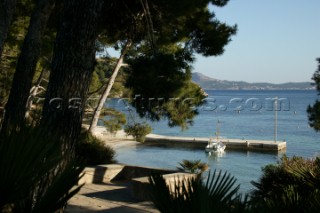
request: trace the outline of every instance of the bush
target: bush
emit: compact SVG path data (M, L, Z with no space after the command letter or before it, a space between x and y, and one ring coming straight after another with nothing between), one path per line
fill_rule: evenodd
M126 125L125 129L123 130L128 134L126 135L130 135L134 137L136 141L140 142L144 142L145 140L145 136L150 133L152 129L151 129L150 125L149 125L145 123L136 123L132 125Z
M257 188L251 192L251 201L258 210L262 207L268 211L276 212L274 210L281 212L314 212L312 211L320 206L320 158L312 159L303 159L305 158L295 156L291 158L284 156L277 165L269 165L263 168L263 174L258 182L251 182Z
M117 111L116 110L111 108L106 108L108 109L104 109L104 110L101 114L101 116L104 116L104 120L103 120L105 128L111 133L115 133L119 130L121 130L123 126L126 122L126 118L125 114L122 113Z
M78 145L76 151L78 156L84 160L87 165L93 165L104 164L113 163L115 162L114 158L115 154L115 151L110 146L106 146L103 141L102 141L95 137L90 133L86 131L86 132L82 133L79 144Z

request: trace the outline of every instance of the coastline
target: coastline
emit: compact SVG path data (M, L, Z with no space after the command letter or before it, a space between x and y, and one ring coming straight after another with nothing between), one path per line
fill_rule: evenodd
M221 142L227 145L227 149L248 150L255 151L253 150L262 151L277 151L275 152L286 150L286 142L282 141L276 141L278 142L262 140L226 139L222 139ZM191 145L197 148L204 148L206 145L209 138L200 137L175 137L162 135L152 134L147 134L145 143L151 143L154 145L161 145L165 144L170 145L170 144L174 145L185 146L189 147ZM106 146L107 145L115 149L123 147L134 146L141 143L134 140L133 136L129 136L122 130L118 131L113 134L109 133L105 127L101 126L97 126L94 131L93 135L104 142Z
M101 140L107 145L115 149L125 146L127 147L130 146L134 146L138 144L140 143L136 141L135 141L133 137L131 136L126 135L126 134L123 130L117 131L117 132L113 134L109 133L105 127L103 126L97 126L94 130L92 134L96 137Z

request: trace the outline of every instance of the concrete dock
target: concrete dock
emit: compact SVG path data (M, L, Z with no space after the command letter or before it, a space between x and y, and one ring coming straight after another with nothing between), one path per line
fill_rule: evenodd
M221 138L220 141L226 145L226 150L233 149L241 150L260 151L274 151L276 152L286 150L286 141L278 141L258 140L236 139L229 139ZM209 138L197 137L182 137L166 136L153 134L149 134L146 138L146 144L152 145L169 146L180 146L194 148L204 149L208 142Z

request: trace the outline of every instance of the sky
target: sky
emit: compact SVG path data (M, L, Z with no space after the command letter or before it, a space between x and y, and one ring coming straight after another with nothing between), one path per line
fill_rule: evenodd
M221 8L212 7L217 19L231 25L237 24L238 28L237 34L232 37L232 41L225 47L225 51L223 55L216 57L203 57L196 54L196 61L193 66L195 72L199 72L211 77L222 80L277 83L311 81L311 77L317 68L316 58L320 57L320 0L230 0L226 6Z

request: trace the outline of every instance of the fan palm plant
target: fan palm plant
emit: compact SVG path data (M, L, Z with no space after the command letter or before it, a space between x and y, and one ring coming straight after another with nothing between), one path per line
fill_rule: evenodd
M62 154L61 145L56 137L47 138L45 133L51 130L44 128L23 128L19 131L14 131L10 133L1 135L0 144L0 212L54 212L59 209L63 208L69 198L73 196L79 190L81 185L72 190L71 189L78 181L83 167L75 161L71 161L65 166L61 168L61 163L67 153ZM50 183L45 181L47 176L50 176Z
M161 212L171 213L183 213L188 212L193 213L222 212L240 212L245 209L245 202L241 200L241 196L238 194L239 186L235 186L236 179L226 172L222 174L221 170L218 174L214 171L213 175L209 174L207 180L196 178L190 179L183 181L176 181L173 190L168 186L162 176L156 175L151 176L150 180L152 191L152 196L154 204Z
M180 167L178 167L178 170L180 170L197 174L201 174L209 169L209 168L208 164L200 162L202 161L200 160L186 160L186 159L179 163Z

